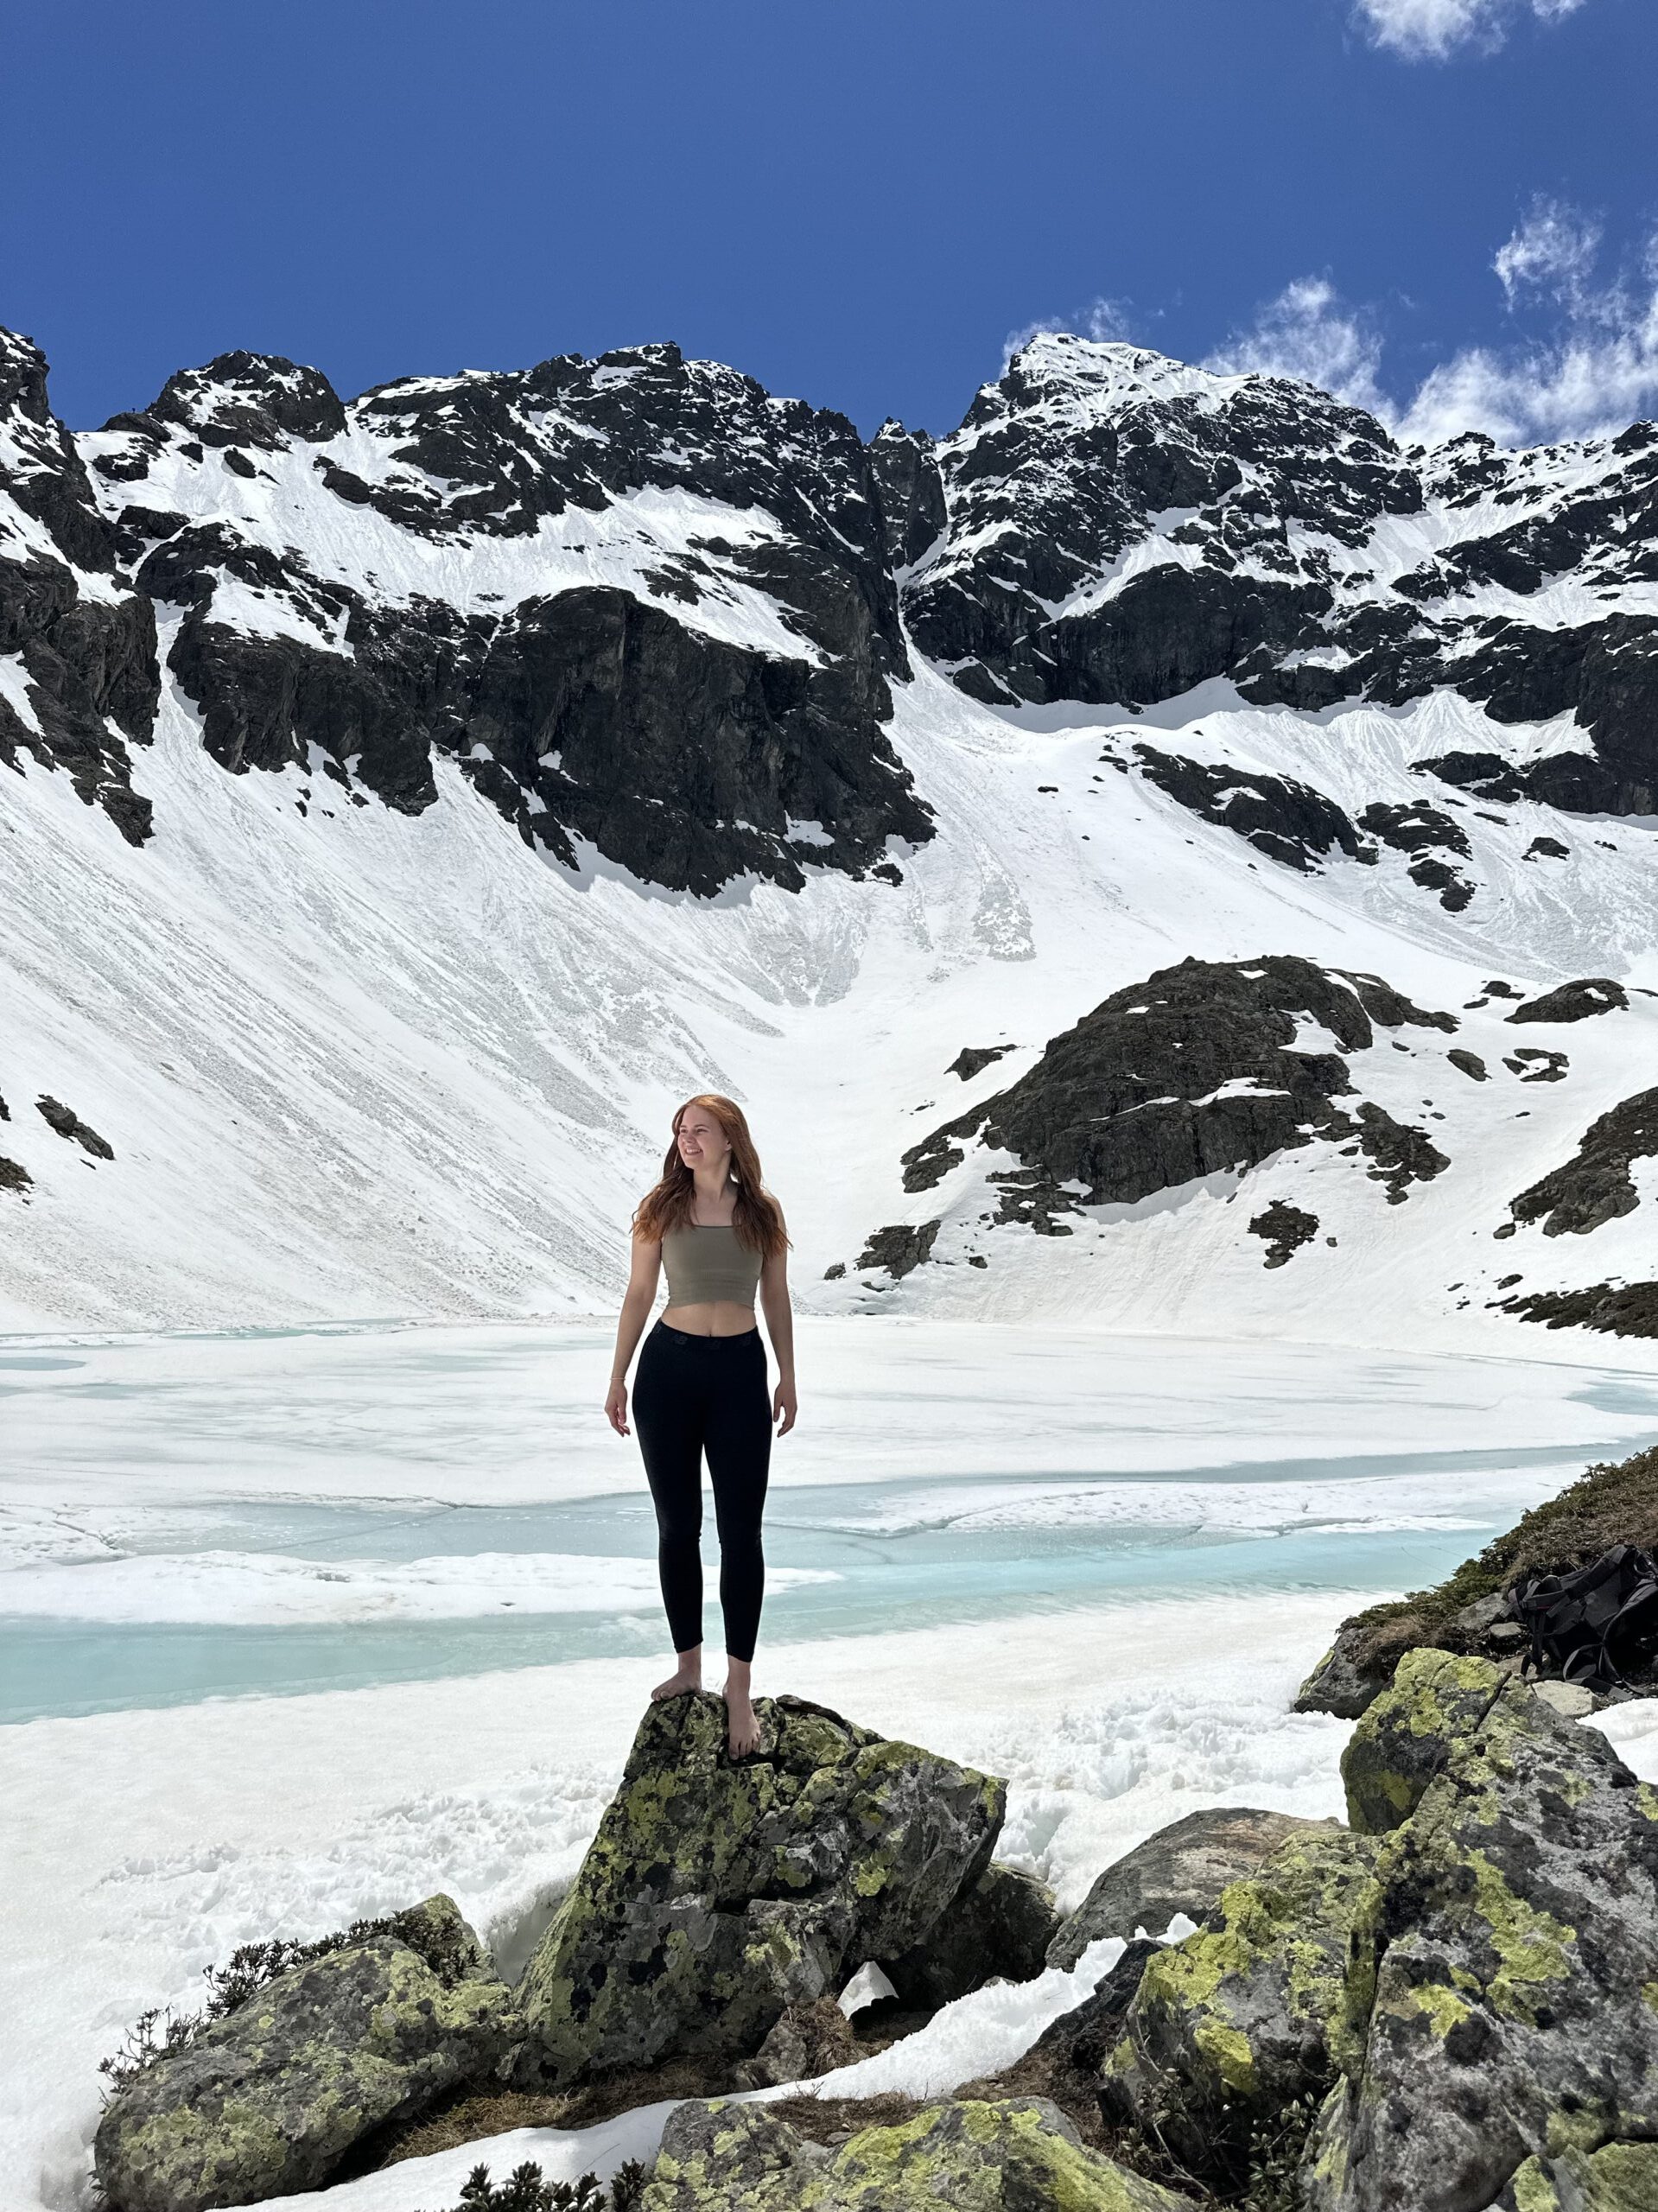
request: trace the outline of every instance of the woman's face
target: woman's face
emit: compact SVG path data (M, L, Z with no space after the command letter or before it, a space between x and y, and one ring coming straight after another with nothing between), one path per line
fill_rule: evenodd
M681 1159L693 1173L700 1169L722 1174L729 1164L731 1147L720 1120L706 1109L692 1105L682 1114L676 1135Z

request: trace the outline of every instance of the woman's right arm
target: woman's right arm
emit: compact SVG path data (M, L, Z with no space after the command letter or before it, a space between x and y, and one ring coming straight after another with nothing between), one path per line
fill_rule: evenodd
M628 1435L626 1375L637 1346L655 1301L661 1262L660 1240L645 1241L636 1236L632 1239L629 1281L621 1308L605 1411L613 1428L620 1435Z

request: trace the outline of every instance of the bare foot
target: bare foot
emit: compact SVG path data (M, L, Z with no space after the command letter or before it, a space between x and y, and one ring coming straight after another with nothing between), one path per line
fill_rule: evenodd
M760 1729L749 1694L728 1683L723 1694L727 1710L729 1755L734 1758L744 1757L758 1750L760 1740Z
M691 1693L699 1692L702 1687L700 1664L683 1664L670 1676L653 1688L651 1693L651 1701L658 1701Z

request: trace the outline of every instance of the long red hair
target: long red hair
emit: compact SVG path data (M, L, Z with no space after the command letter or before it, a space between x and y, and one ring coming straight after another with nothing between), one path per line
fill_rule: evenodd
M693 1172L678 1154L677 1139L682 1117L693 1107L703 1108L717 1120L731 1147L729 1173L736 1192L733 1225L739 1241L768 1258L785 1249L789 1243L778 1202L764 1186L759 1158L743 1110L732 1100L718 1094L698 1094L685 1101L676 1111L661 1179L640 1202L633 1217L632 1234L645 1242L659 1242L664 1234L691 1226L695 1194Z

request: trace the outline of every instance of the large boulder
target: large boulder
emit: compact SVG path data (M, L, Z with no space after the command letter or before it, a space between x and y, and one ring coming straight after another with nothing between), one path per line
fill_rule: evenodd
M111 2212L203 2212L321 2187L347 2152L377 2127L411 2117L457 2083L490 2074L520 2031L505 1985L476 1971L477 1942L455 1914L461 1978L450 1980L408 1944L387 1936L341 1948L305 1962L257 1989L230 2015L205 2026L183 2049L154 2061L115 2094L103 2115L93 2147L97 2179Z
M1043 1972L1050 1944L1060 1923L1051 1889L1033 1876L993 1859L973 1886L963 1891L924 1943L898 1958L881 1961L900 2002L916 2009L936 2009L996 1978L1017 1982L1031 1980Z
M1588 2154L1568 2147L1553 2156L1537 2156L1525 2161L1497 2202L1497 2212L1658 2212L1658 2143L1613 2144Z
M758 1756L736 1763L728 1758L724 1703L702 1694L652 1704L641 1722L621 1782L575 1882L532 1959L520 1990L536 2061L543 2078L562 2086L593 2070L646 2066L680 2052L741 2057L753 2052L785 2007L835 1993L863 1961L900 1956L919 1943L987 1865L1004 1817L1005 1783L905 1744L887 1740L818 1706L791 1697L756 1701L763 1738Z
M804 2136L762 2105L689 2102L678 2107L668 2120L654 2172L644 2193L642 2212L1002 2212L1002 2208L1063 2208L1063 2212L1175 2212L1190 2202L1083 2145L1072 2123L1045 2099L989 2101L956 2101L930 2106L898 2125L865 2128L834 2151Z
M1353 1825L1380 1835L1375 1877L1358 1917L1334 2050L1344 2077L1327 2103L1304 2176L1311 2212L1470 2212L1497 2203L1641 2202L1617 2177L1631 2160L1606 2160L1598 2196L1580 2197L1566 2158L1658 2136L1658 1789L1636 1781L1599 1733L1566 1720L1488 1661L1421 1649L1401 1659L1392 1686L1358 1724L1343 1764Z
M1286 1814L1246 1808L1200 1809L1163 1828L1102 1872L1077 1910L1062 1924L1046 1949L1045 1964L1070 1971L1089 1944L1104 1936L1133 1938L1137 1929L1160 1936L1178 1913L1199 1921L1216 1905L1228 1884L1250 1876L1274 1850L1297 1834L1336 1823L1311 1821Z
M1251 1878L1228 1885L1205 1929L1148 1958L1126 2016L1126 2031L1108 2058L1099 2094L1108 2124L1134 2126L1166 2145L1192 2171L1228 2184L1240 2177L1249 2163L1251 2135L1293 2101L1324 2094L1334 2075L1331 2041L1343 2005L1351 1933L1373 1888L1372 1868L1380 1847L1373 1839L1331 1826L1311 1824L1280 1845Z

